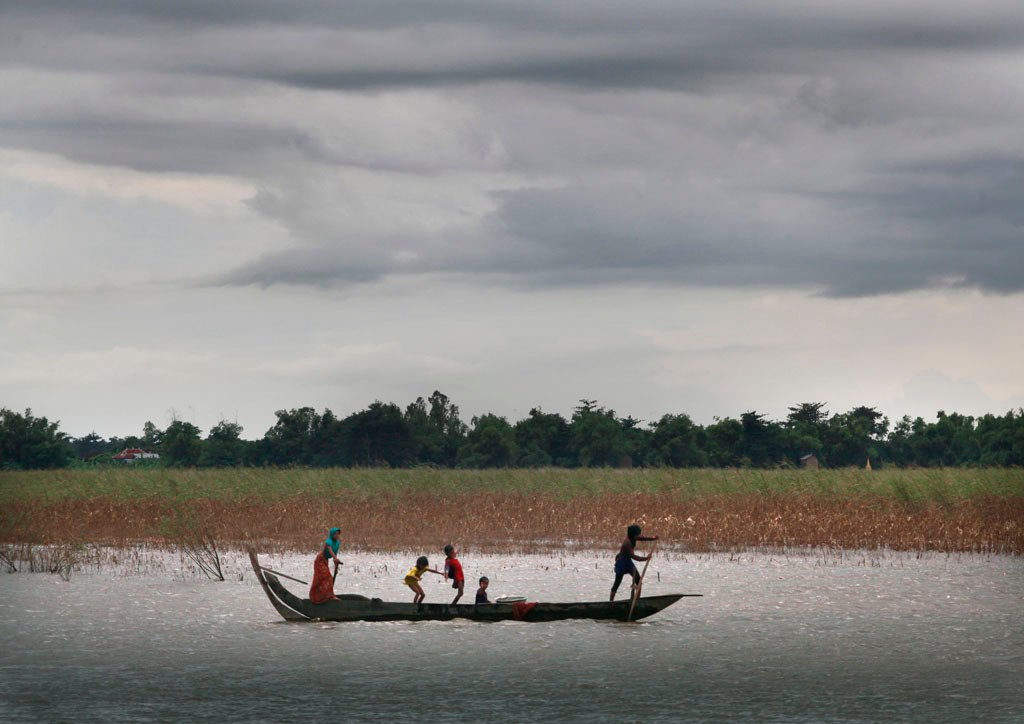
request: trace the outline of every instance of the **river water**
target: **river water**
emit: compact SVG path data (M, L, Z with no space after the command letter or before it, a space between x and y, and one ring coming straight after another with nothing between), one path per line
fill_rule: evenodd
M973 555L812 552L797 554L657 555L648 573L644 593L701 592L704 598L685 599L644 623L412 623L286 624L274 612L241 557L229 560L227 582L201 580L174 556L155 554L74 574L69 583L47 574L0 574L0 721L280 721L336 718L340 721L736 721L1024 721L1024 559ZM488 574L492 595L519 594L542 600L600 600L607 596L611 560L605 553L579 552L557 556L461 556L469 582ZM416 555L348 555L337 589L400 600L412 597L400 580ZM264 563L308 581L310 557L263 558ZM443 601L452 594L438 576L426 580L427 601Z

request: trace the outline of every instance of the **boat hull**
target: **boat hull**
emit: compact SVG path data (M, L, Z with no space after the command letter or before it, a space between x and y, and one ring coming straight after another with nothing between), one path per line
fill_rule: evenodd
M510 621L542 622L578 619L624 621L629 617L630 599L608 602L533 603L525 605L521 603L461 604L427 603L420 604L391 602L354 595L345 595L338 599L319 604L314 604L291 593L275 575L262 569L254 553L249 553L255 573L272 604L285 619L291 621L440 621L463 619L485 622ZM638 598L631 620L640 620L656 614L689 594L673 594Z

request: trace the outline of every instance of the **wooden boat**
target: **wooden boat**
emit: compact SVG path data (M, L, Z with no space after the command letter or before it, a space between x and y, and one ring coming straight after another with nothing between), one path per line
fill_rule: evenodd
M631 600L627 598L619 601L558 603L535 602L493 603L484 605L432 603L417 604L385 601L354 594L340 594L338 599L315 605L307 598L301 598L291 593L274 573L260 566L256 554L250 551L250 560L257 578L274 608L288 621L442 621L456 619L466 619L484 622L519 620L529 622L541 622L580 619L627 621ZM642 597L637 600L632 620L638 620L654 615L682 598L701 594L672 594Z

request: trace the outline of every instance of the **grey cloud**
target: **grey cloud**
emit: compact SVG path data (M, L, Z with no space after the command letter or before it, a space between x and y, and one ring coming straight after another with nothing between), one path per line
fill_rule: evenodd
M60 119L34 121L30 123L0 120L0 145L58 154L80 162L128 167L143 171L164 172L231 173L256 171L283 156L295 159L321 157L317 143L306 134L294 129L247 127L227 119L220 123L144 120L125 118L67 117Z
M729 85L761 75L777 73L802 74L814 66L816 72L848 63L864 63L868 53L892 54L894 60L905 53L917 51L958 52L1024 49L1024 18L1014 22L970 26L900 21L893 23L808 22L799 17L773 18L757 23L748 18L715 17L698 33L678 16L663 25L629 29L628 21L618 28L604 26L598 31L587 30L585 20L569 30L593 46L587 52L555 50L536 42L538 35L527 35L510 58L469 53L451 58L451 50L423 47L415 57L402 58L401 54L380 61L339 58L340 62L284 68L246 61L227 68L211 64L186 66L189 72L214 75L225 74L317 89L352 90L459 86L498 82L557 85L586 89L621 88L653 88L706 92L714 86ZM531 33L550 34L555 28L531 29Z
M858 295L886 291L901 291L929 286L935 283L979 288L1008 293L1024 290L1024 158L983 156L894 166L891 174L874 189L833 195L829 202L841 208L859 207L872 218L900 224L899 234L880 230L849 247L862 272L834 280L830 285L831 292L842 295Z
M41 67L125 71L139 70L258 79L302 87L351 90L462 85L501 81L566 85L584 88L618 87L701 88L718 76L739 73L801 72L879 52L1019 50L1024 44L1024 13L1017 4L995 2L973 7L866 4L853 13L836 7L809 14L786 3L765 2L738 9L713 1L686 5L661 1L624 5L583 2L480 3L449 0L440 2L270 3L137 2L81 3L66 2L10 3L2 10L9 21L0 34L0 59L29 60ZM317 45L315 54L301 39L302 33L338 33L337 43ZM374 45L351 50L349 37L362 31L376 35ZM382 34L402 32L396 40Z
M301 284L322 287L371 282L393 274L453 274L548 286L619 283L799 287L837 296L861 296L952 284L1012 293L1023 289L1024 143L1015 130L1024 99L999 62L1024 50L1024 10L1015 2L824 5L813 15L784 2L747 4L653 2L641 4L447 1L392 3L41 2L0 4L0 70L24 74L0 114L0 145L147 171L237 174L263 190L250 205L291 232L296 249L245 262L202 283L234 285ZM434 130L411 144L403 128L340 127L352 109L323 107L324 98L377 98L381 114L408 114ZM400 190L367 190L359 179L331 187L330 176L362 168L385 187L391 180L418 174L454 191L408 201ZM462 226L450 220L467 193L451 179L465 173L503 173L514 180L478 182L494 208ZM423 111L423 97L459 109L451 116ZM417 228L416 203L446 220ZM88 93L77 86L86 78L102 80Z
M561 33L623 33L663 31L719 30L727 26L760 27L763 39L787 42L795 39L802 46L834 47L846 45L857 47L897 46L910 48L989 47L1020 43L1019 26L1021 16L1019 3L994 1L965 5L948 2L905 2L897 6L883 2L863 2L854 7L839 5L817 7L813 13L787 2L745 3L742 8L711 0L688 3L685 8L670 0L622 4L590 0L554 3L543 0L521 0L515 3L474 0L411 0L383 3L372 0L355 0L342 4L322 0L282 3L269 0L241 0L211 3L200 0L109 0L103 3L84 3L71 0L37 0L31 3L3 0L0 11L23 22L50 22L73 21L74 27L117 32L154 27L249 27L261 25L331 26L369 30L447 24L488 27L511 32L543 30Z
M707 87L713 75L731 71L733 63L721 61L715 63L704 54L682 51L676 52L650 52L632 57L628 54L571 58L525 58L509 61L484 61L478 64L469 59L458 65L447 67L363 68L331 70L325 69L283 71L252 69L252 77L300 87L340 90L369 90L385 88L458 86L497 82L570 85L592 88L649 86L653 87L702 89ZM217 68L194 68L198 72L218 73Z
M892 203L921 216L941 217L944 223L981 218L1002 222L1009 228L1024 227L1024 156L1009 155L1003 156L981 156L959 159L921 161L911 164L894 164L892 168L893 188L884 192L892 199Z
M384 276L386 269L359 263L329 249L301 249L292 251L267 255L230 272L199 280L195 284L199 286L252 286L267 287L284 284L329 288L376 281Z
M889 193L863 194L857 199L859 224L831 228L827 238L816 228L797 236L760 220L756 212L733 208L728 223L724 223L718 210L673 207L663 199L643 200L631 188L617 187L586 193L574 189L513 191L499 194L500 205L471 244L436 248L410 268L382 256L353 256L349 247L326 244L294 254L280 254L261 259L215 281L219 284L242 285L302 284L327 287L372 281L391 274L438 273L497 277L520 286L568 286L620 283L817 288L829 296L867 296L937 286L971 286L1004 293L1024 291L1024 241L1017 218L1022 200L1019 185L1000 203L954 213L955 221L930 212L950 200L950 191L930 193L912 185ZM845 212L850 202L834 194L824 201ZM887 228L894 218L914 228L911 234ZM1002 178L986 178L988 190L999 191ZM459 253L466 245L478 249L476 254Z

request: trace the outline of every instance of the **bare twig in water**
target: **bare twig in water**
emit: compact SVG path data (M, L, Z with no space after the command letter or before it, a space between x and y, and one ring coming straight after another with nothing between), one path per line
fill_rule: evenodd
M9 567L10 572L17 571L15 561L27 562L30 573L47 573L59 575L62 580L69 581L73 571L81 565L86 558L86 552L85 547L79 544L66 544L55 546L35 546L31 544L23 544L16 551L13 546L8 546L6 551L0 557Z
M196 516L194 512L179 501L173 508L172 517L168 522L170 536L176 544L184 558L192 562L204 575L213 580L224 581L220 554L215 536L207 525Z
M204 533L199 533L195 538L179 542L181 553L190 560L208 577L215 580L224 581L220 556L215 539L211 535Z
M15 547L11 545L0 546L0 564L6 567L8 573L16 573L18 570L16 563L17 553L15 553Z
M62 580L69 581L73 570L79 563L81 559L82 546L62 546L51 551L48 567L48 572L52 574L56 574L60 576Z

